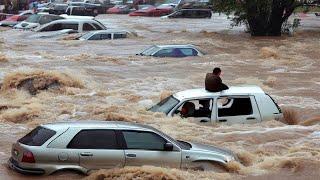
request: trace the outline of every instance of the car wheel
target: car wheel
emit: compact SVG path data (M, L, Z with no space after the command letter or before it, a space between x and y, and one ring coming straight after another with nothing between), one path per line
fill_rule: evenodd
M191 168L195 170L208 171L213 171L218 173L222 173L227 171L225 167L219 163L215 162L203 161L199 161L201 162L194 162L192 166L194 168Z

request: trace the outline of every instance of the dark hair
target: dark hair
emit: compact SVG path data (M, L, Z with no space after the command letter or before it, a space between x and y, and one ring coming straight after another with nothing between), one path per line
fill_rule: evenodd
M215 67L213 70L213 74L218 75L220 72L221 74L221 69L219 67Z

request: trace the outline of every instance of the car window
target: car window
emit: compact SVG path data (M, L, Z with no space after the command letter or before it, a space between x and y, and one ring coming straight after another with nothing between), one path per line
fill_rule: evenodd
M36 127L38 128L33 129L33 130L18 141L19 142L26 145L33 146L39 146L43 145L46 141L56 134L57 133L53 130L45 128L41 126Z
M117 143L115 130L111 130L98 129L90 130L92 129L88 130L81 130L70 142L67 146L67 148L74 149L118 149L119 147Z
M116 39L122 38L126 38L126 34L124 33L114 33L113 37L114 36L113 38Z
M100 40L101 39L101 35L100 34L96 34L92 36L88 39L91 40Z
M55 23L57 24L52 24L48 25L45 27L39 30L40 32L47 31L54 31L61 30L62 26L61 23Z
M83 31L91 31L97 29L95 27L88 23L84 23L83 26Z
M95 23L91 23L91 25L93 25L96 30L103 30L103 29L99 24L94 22Z
M217 101L218 113L218 117L231 116L247 115L251 115L253 112L251 101L250 97L219 97Z
M175 114L177 114L184 118L193 117L204 117L211 118L212 111L213 105L213 100L211 99L197 99L195 100L191 100L187 101L180 106L175 112Z
M169 49L163 49L154 54L154 56L159 57L173 57L174 55L174 51L173 53L174 49L170 48L171 49L167 48Z
M181 48L180 51L186 56L197 56L198 54L198 52L192 48Z
M111 34L107 33L109 34L101 34L101 39L111 39Z
M163 138L156 134L151 132L137 131L123 131L123 135L127 146L127 149L135 149L154 150L164 150L164 145L167 141Z
M78 30L78 23L62 23L62 26L60 30L65 29L69 29Z

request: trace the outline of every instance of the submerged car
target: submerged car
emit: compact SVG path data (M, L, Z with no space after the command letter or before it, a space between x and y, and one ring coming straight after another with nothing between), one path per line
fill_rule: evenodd
M235 87L231 87L227 90L219 92L210 92L203 89L194 89L178 92L168 97L148 110L155 112L162 112L170 116L180 116L184 118L192 117L199 122L222 123L232 124L235 123L256 123L273 119L278 120L283 117L282 111L275 101L258 86L239 86Z
M212 14L211 10L209 9L180 9L180 10L173 12L173 13L166 16L162 16L161 18L211 18Z
M37 32L56 31L62 30L65 29L71 29L75 30L79 32L91 31L98 30L103 30L107 28L97 20L89 19L63 19L61 20L57 20L50 23L46 24L35 30Z
M136 55L146 56L163 57L178 57L197 56L202 56L205 54L198 49L198 48L193 45L155 45L148 48L142 52Z
M55 15L47 14L34 14L30 16L26 19L26 20L14 26L14 28L19 29L33 29L41 26L42 25L49 23L56 20L64 19L63 17Z
M90 170L128 166L137 166L148 165L179 168L200 168L206 170L210 170L210 166L219 165L224 166L229 162L238 159L231 151L216 147L182 141L178 141L159 131L149 126L133 123L106 121L77 121L73 122L64 122L48 124L39 126L12 145L12 155L8 162L10 167L21 173L48 174L61 170L73 170L87 174Z
M129 14L131 11L131 6L127 5L117 5L113 7L108 9L107 12L109 14Z
M174 6L167 4L163 4L156 7L154 6L148 6L138 10L130 13L129 16L148 16L157 17L166 15L172 13Z
M34 14L33 11L29 10L16 15L13 15L9 17L2 21L0 21L0 25L3 26L11 26L11 27L17 24L22 21L26 20L27 18L33 14Z
M105 30L91 31L85 34L78 39L81 40L110 40L122 38L126 38L128 33L127 31L122 30L118 30L108 29L110 30Z

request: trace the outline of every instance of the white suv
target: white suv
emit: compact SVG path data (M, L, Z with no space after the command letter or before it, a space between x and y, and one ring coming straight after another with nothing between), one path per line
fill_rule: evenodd
M255 123L275 119L277 120L283 117L281 110L274 100L259 87L255 86L243 86L241 87L231 87L227 90L215 93L207 91L204 89L193 89L179 92L168 97L151 108L149 110L156 112L163 112L170 116L174 116L179 115L184 118L192 117L201 122L221 123L226 123L230 124L237 123Z
M71 29L75 30L79 32L89 31L98 30L105 30L106 28L105 26L98 21L90 19L64 19L62 20L57 20L50 23L46 24L35 30L37 32L53 31L57 31L65 29Z

